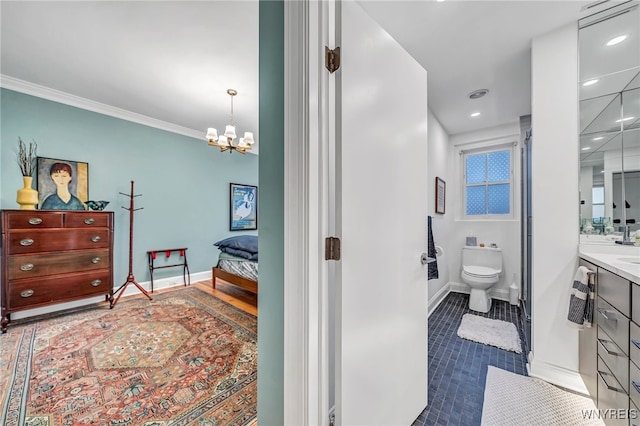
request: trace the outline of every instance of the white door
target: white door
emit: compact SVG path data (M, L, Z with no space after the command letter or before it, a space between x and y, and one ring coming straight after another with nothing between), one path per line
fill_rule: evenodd
M342 256L336 267L336 419L338 425L410 425L427 405L427 266L421 265L420 256L427 248L427 73L414 59L354 2L345 0L338 11L341 21L337 44L341 49L341 65L336 74L337 109L336 172L336 230L341 239Z

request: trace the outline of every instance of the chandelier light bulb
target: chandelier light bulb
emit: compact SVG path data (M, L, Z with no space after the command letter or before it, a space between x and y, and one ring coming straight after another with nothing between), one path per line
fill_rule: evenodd
M225 136L228 138L235 139L236 137L235 126L231 125L227 125L225 129L224 137Z
M211 141L212 140L217 140L218 138L217 130L214 128L208 128L207 134L206 136L207 140Z
M255 142L253 137L253 133L251 132L245 132L244 135L244 140L248 145L252 145Z

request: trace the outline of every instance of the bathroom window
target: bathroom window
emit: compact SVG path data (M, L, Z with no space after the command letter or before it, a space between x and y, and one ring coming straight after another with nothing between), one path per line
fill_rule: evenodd
M592 187L592 218L601 218L605 216L604 193L604 187Z
M465 215L470 218L501 216L510 215L512 211L513 198L512 191L513 184L512 179L512 148L505 149L503 144L502 148L464 153L463 164L465 188Z

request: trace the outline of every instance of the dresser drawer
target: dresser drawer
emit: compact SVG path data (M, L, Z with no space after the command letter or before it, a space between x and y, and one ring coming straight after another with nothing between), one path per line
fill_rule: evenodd
M630 302L631 290L629 281L604 269L600 268L598 272L598 295L604 299L628 318L631 318L631 306Z
M597 308L595 313L598 317L597 322L598 326L602 328L606 333L621 349L627 356L629 353L629 319L623 315L600 297L597 297Z
M7 229L30 229L53 228L59 228L63 226L63 221L64 213L58 212L34 211L12 211L5 214Z
M83 212L77 213L74 212L73 214L67 214L65 218L65 227L77 227L79 228L92 226L93 227L108 227L109 215L102 213L91 212L81 213Z
M615 343L598 326L598 346L597 351L598 355L607 366L613 375L627 393L629 393L629 359Z
M640 324L640 285L633 282L632 287L632 301L632 319L636 324Z
M110 270L100 270L89 272L60 276L40 278L10 282L8 287L7 296L9 309L24 308L48 304L54 301L59 302L96 295L110 293L112 287Z
M10 232L8 240L8 254L34 253L43 252L80 249L106 248L110 248L110 234L108 228L97 228L93 229L77 229L72 232L64 229L46 229L35 232L27 230L19 230Z
M18 279L23 279L50 275L109 268L110 262L109 253L109 249L102 249L98 250L73 251L32 255L16 255L8 257L8 279L11 281Z
M629 346L630 350L629 356L632 361L635 362L636 366L640 366L640 327L634 323L630 321L630 342Z
M597 406L599 410L628 410L630 401L629 397L616 380L600 357L598 360L598 401ZM628 419L616 419L608 416L606 425L628 425Z

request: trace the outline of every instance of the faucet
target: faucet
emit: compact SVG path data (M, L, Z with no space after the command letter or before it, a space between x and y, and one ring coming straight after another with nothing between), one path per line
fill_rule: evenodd
M625 225L619 228L621 232L622 230L623 236L622 240L618 240L614 242L620 244L625 245L632 245L635 243L634 242L630 240L630 227L629 225Z

